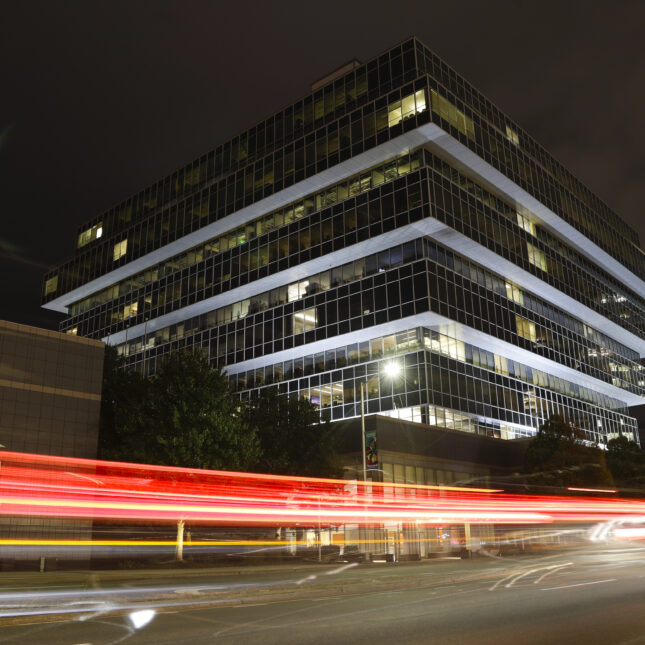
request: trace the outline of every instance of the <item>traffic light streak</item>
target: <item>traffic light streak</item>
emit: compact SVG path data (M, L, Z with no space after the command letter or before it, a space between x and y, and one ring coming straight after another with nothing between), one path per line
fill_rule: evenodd
M437 526L453 524L539 524L561 521L597 522L628 516L645 516L645 501L610 498L526 496L504 494L495 489L431 486L278 476L121 463L3 452L0 456L0 515L145 521L172 523L183 520L195 523L239 526L325 526L353 524L365 526L388 523L414 523L421 526Z

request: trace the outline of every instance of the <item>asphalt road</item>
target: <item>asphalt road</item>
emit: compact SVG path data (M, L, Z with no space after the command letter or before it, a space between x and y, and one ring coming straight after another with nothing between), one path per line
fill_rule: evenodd
M218 572L163 573L156 577L146 574L110 582L91 576L92 584L83 589L63 575L50 577L32 596L33 586L11 578L1 591L0 643L59 645L105 645L112 643L163 645L167 643L279 644L348 643L414 643L524 645L531 643L645 644L645 550L637 546L593 547L539 557L434 562L350 567L324 566L274 571L252 571L242 575ZM134 625L149 618L145 625Z

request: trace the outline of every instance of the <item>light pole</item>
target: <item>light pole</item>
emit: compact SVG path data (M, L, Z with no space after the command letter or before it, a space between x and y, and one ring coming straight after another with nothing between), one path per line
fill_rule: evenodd
M177 525L177 532L175 554L177 561L183 561L184 532L185 520L178 520Z
M367 482L366 443L365 420L365 402L367 381L362 379L360 383L361 393L361 446L363 482ZM392 381L401 373L401 367L399 362L392 360L385 365L385 373Z
M362 466L363 481L365 485L367 481L366 447L365 416L365 404L367 380L361 380L361 444ZM385 373L392 380L398 376L401 370L401 367L399 363L395 361L389 361L385 367ZM368 531L368 527L365 527L366 535ZM364 493L366 492L366 484L365 486Z
M366 492L367 473L366 460L366 446L365 423L365 398L366 380L361 380L361 440L362 470L364 486L363 493L365 496ZM366 525L363 529L364 534L367 536L368 532L368 528ZM361 531L359 526L359 539Z
M365 420L365 391L366 381L361 381L361 443L362 447L361 451L362 457L362 467L363 481L366 482L367 480L366 455L366 451Z
M396 401L394 391L395 384L394 383L395 379L401 374L401 366L399 362L395 360L392 360L385 364L384 369L385 376L389 379L392 387L392 396L394 408L396 411Z
M321 528L320 507L321 505L320 496L318 496L318 561L321 562L322 560L322 549L321 532Z

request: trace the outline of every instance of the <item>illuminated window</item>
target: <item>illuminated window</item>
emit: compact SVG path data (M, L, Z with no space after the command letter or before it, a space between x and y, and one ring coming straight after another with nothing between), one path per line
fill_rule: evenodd
M500 438L508 440L519 438L523 436L522 434L518 432L515 428L509 425L505 424L500 424Z
M396 347L395 336L388 336L383 338L384 348L384 355L387 356L392 355L396 353Z
M436 332L432 332L432 337L424 337L424 343L426 347L432 351L446 355L461 361L465 361L465 343Z
M547 265L547 261L545 253L536 247L531 244L527 242L526 244L527 246L528 259L530 263L544 271L547 272L548 268Z
M113 260L116 261L125 255L127 251L127 239L126 239L114 245L113 252Z
M128 318L136 316L138 312L138 302L134 302L125 306L123 312L123 319L128 319Z
M534 222L530 220L526 217L519 213L517 213L517 221L519 226L526 231L532 235L536 237L536 227Z
M465 135L474 140L475 135L474 122L445 98L438 94L435 90L431 90L431 100L432 110L447 121Z
M439 341L440 346L439 351L443 354L462 361L465 361L465 344L461 341L456 340L441 334Z
M436 406L428 406L428 421L429 425L435 425L441 427L445 427L462 431L477 433L477 420L466 415L444 408Z
M307 295L307 291L310 286L310 282L308 278L304 280L296 283L289 284L287 288L288 300L290 302L297 300L304 297Z
M317 322L316 308L311 308L303 311L294 313L293 316L293 324L294 334L301 333L315 329Z
M537 337L536 332L536 328L535 323L524 318L516 315L516 323L517 331L518 335L531 341L536 342Z
M392 410L384 411L380 412L381 415L407 421L422 422L421 409L419 405L414 407L400 408L396 408Z
M331 384L331 391L332 405L343 405L343 386L342 382L336 382Z
M103 231L102 222L100 222L84 231L78 236L77 247L80 248L85 245L102 236Z
M56 275L46 281L45 286L45 295L50 295L48 294L53 293L57 290L58 282L58 276Z
M425 90L421 89L415 93L415 97L416 109L417 112L422 112L426 110L427 106Z
M496 355L494 356L495 366L495 371L500 374L509 375L508 366L508 359L505 357Z
M538 404L537 397L534 390L531 387L524 392L523 397L523 407L525 412L531 414L537 414L538 410Z
M321 408L327 408L331 406L331 385L327 384L328 385L323 385L318 388L311 388L311 399L313 403L319 404ZM318 401L315 399L319 399Z
M522 291L515 285L509 283L505 283L506 293L508 299L512 300L518 304L524 305L524 295Z
M512 143L517 146L519 146L519 137L517 133L507 125L506 128L506 136L508 140Z
M401 122L402 118L401 102L399 101L388 107L388 126L391 127Z
M416 113L424 112L427 108L425 93L423 89L405 97L400 101L396 101L388 106L388 126L391 127L412 116Z

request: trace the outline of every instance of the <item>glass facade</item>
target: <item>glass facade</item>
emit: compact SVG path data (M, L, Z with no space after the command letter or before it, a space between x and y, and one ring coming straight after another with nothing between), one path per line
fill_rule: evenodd
M595 440L602 442L621 433L636 433L635 423L621 402L565 380L431 330L419 328L334 349L233 375L229 378L238 391L248 395L260 387L277 385L280 392L307 398L320 407L322 418L336 419L360 415L360 382L367 381L367 411L430 424L503 438L530 436L551 414L558 413L576 420L583 427L595 427ZM392 362L398 367L394 378L390 375Z
M158 330L131 335L129 341L118 347L128 357L146 349L149 360L165 354L180 340L184 346L194 345L196 334L208 331L208 343L202 334L200 343L224 367L293 347L398 320L414 314L432 311L604 381L642 395L645 390L639 383L644 376L635 353L542 300L523 291L472 262L459 257L431 241L425 239L401 245L254 296ZM300 337L305 330L294 326L293 317L304 311L314 311L316 325L309 328L311 340Z
M636 233L514 123L416 39L411 39L337 79L78 228L76 255L45 275L42 303L69 311L61 330L114 343L131 368L153 374L160 359L180 347L201 347L215 364L225 369L241 397L254 397L262 387L275 386L288 395L305 397L319 406L322 417L335 420L359 415L360 382L367 382L367 411L507 439L530 435L555 411L575 419L595 442L623 433L636 438L635 425L626 408L644 400L645 384L640 358L645 352L645 264ZM495 189L476 167L457 162L431 141L431 133L443 131L541 204L535 212ZM583 246L544 221L542 207L584 236ZM596 260L586 247L609 254L634 280ZM400 361L400 379L388 379L386 366L393 360Z

